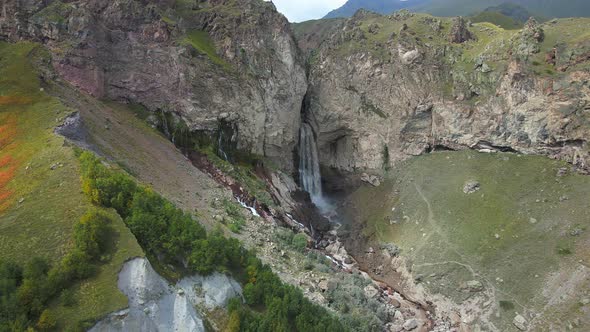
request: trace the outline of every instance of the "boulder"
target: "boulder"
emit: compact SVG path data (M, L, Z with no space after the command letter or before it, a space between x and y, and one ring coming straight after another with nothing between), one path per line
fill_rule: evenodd
M471 280L466 283L467 289L471 292L479 292L483 290L484 289L484 285L479 281L477 280Z
M403 326L404 330L409 331L416 329L418 327L418 323L417 319L413 318L414 319L410 319L405 322L404 322Z
M528 323L524 317L521 315L519 314L515 316L513 320L513 325L522 331L526 331L528 328Z
M330 286L327 280L323 280L318 284L318 288L323 292L328 291L330 287L328 286Z
M463 192L466 194L471 194L477 192L481 187L480 183L472 180L473 181L470 181L466 182L463 188Z
M378 177L374 175L368 175L367 173L363 173L361 176L361 181L362 181L371 185L375 187L377 187L381 185L381 181L380 181L379 177Z
M419 51L415 49L403 53L401 57L402 61L402 63L407 65L410 64L418 62L418 58L419 59L421 55Z
M397 324L389 323L386 326L386 331L393 332L398 332L403 331L403 326Z
M394 244L390 243L386 243L386 244L381 245L381 249L386 251L389 256L391 257L395 257L399 255L400 253L400 248Z
M372 285L369 285L365 287L364 290L365 295L369 298L377 298L379 295L379 290L377 289Z

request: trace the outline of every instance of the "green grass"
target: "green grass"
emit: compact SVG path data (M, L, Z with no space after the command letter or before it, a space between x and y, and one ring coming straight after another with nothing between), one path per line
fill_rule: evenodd
M28 102L0 104L0 117L12 116L18 121L15 141L0 151L0 158L10 154L17 162L17 171L9 187L13 192L11 204L6 211L0 213L0 252L3 259L25 262L36 256L44 257L54 264L62 259L72 245L73 226L92 205L82 193L79 164L73 149L64 144L64 139L54 134L53 130L71 111L57 100L41 90L40 82L31 62L44 54L40 46L30 43L11 44L0 42L0 96L17 96ZM116 221L113 225L118 234L114 239L114 249L111 260L100 268L96 276L73 286L75 306L65 308L58 299L51 306L61 327L73 327L78 321L96 319L110 312L126 307L128 299L117 289L117 276L123 262L132 257L144 255L130 232L126 228L120 218L113 216ZM51 165L58 165L55 169L51 170Z
M542 76L557 74L554 72L555 68L551 65L546 63L545 58L546 54L551 51L554 47L558 47L564 54L575 51L579 54L590 51L590 18L569 18L565 19L559 19L554 22L546 22L543 26L545 37L540 46L540 52L532 57L531 60L542 65L535 67L535 72ZM586 62L569 68L568 71L589 69L590 65ZM557 76L564 76L562 72Z
M1 105L0 110L4 116L14 116L17 120L17 131L16 138L12 145L0 151L0 157L10 155L19 162L15 177L9 185L13 193L13 202L10 208L0 216L0 249L4 257L17 260L29 259L32 254L41 255L53 261L58 261L69 247L73 224L87 210L90 205L81 192L77 161L72 150L63 146L63 139L53 134L53 127L59 124L55 119L63 119L69 111L57 100L40 91L40 85L37 77L29 62L29 56L36 46L29 43L21 43L14 45L0 43L0 95L5 96L15 95L28 98L31 102L26 104ZM64 166L51 171L50 166L59 163ZM24 199L21 205L16 201Z
M195 30L188 32L187 36L180 40L180 45L190 45L196 49L200 53L207 56L212 62L226 70L231 69L231 65L228 63L217 54L214 42L211 39L209 35L206 31L198 30Z
M225 222L230 230L235 233L239 233L242 229L246 223L246 220L243 214L243 208L237 203L233 201L226 198L222 202L223 207L225 211L229 218L230 219L225 221Z
M568 175L558 179L555 174L559 167L567 167L564 163L537 156L520 156L512 154L483 154L471 151L459 152L441 152L414 158L403 165L379 188L364 187L354 194L355 205L364 207L362 219L368 223L365 234L375 236L380 242L392 242L401 247L404 256L410 259L415 274L429 275L436 273L449 280L443 287L436 283L428 284L427 288L444 294L460 302L465 295L455 285L474 279L486 280L486 287L495 287L500 300L523 304L533 308L543 307L545 299L537 291L543 286L543 279L564 264L576 264L577 260L588 256L590 252L583 244L590 236L584 232L578 238L567 235L569 229L575 225L589 225L590 213L585 207L590 196L590 178L579 175ZM481 183L481 191L468 195L462 192L464 182L474 179ZM503 314L497 321L500 326L509 326L512 316ZM450 260L473 267L476 272L475 276L466 268ZM569 200L559 201L564 194ZM426 202L431 206L430 214Z
M64 302L63 298L57 298L51 306L57 317L60 317L61 328L67 327L74 322L93 322L101 318L106 314L124 308L128 307L128 301L126 296L120 292L117 286L118 275L123 264L130 259L134 257L144 257L143 251L133 235L115 211L110 210L109 213L115 221L113 227L117 236L113 239L112 250L113 252L111 260L107 263L101 266L97 275L73 286L73 305Z
M509 16L505 15L500 12L496 11L484 11L475 15L474 15L469 18L473 23L488 22L508 30L520 29L524 27L524 22L519 21Z

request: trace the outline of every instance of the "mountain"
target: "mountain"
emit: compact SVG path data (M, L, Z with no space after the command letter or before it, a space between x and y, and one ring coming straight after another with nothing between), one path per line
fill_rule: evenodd
M488 7L483 11L477 14L470 16L469 18L473 23L482 22L489 22L506 29L517 29L522 28L525 22L531 17L536 16L523 7L512 3L504 3L497 6ZM541 17L536 17L537 21L545 21L545 19Z
M384 14L388 14L395 10L404 9L408 9L415 12L423 12L432 14L438 16L465 16L482 11L491 6L498 6L508 1L504 0L410 0L406 1L392 0L372 0L368 1L358 0L350 0L341 7L329 13L326 17L349 17L353 15L355 11L362 8L378 12ZM585 0L571 0L567 1L555 0L512 0L507 2L524 7L534 14L549 17L585 17L590 16L590 2Z
M590 18L555 19L542 23L529 18L522 29L506 29L487 23L470 23L466 17L440 17L403 10L386 15L360 9L351 17L290 24L269 1L255 0L3 0L0 12L0 331L260 331L509 331L566 330L571 326L590 326L589 269L590 125ZM515 21L528 14L501 6L485 12Z
M362 8L380 13L387 14L401 9L410 8L410 7L428 3L431 0L350 0L343 5L343 6L328 13L324 18L350 17L358 10Z
M519 22L524 23L532 16L534 16L530 11L523 7L519 5L512 3L506 2L496 6L492 6L487 8L482 12L497 12L501 14L511 18Z

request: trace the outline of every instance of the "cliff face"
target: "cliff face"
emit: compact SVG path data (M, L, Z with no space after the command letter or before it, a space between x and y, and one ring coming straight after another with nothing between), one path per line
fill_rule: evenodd
M321 164L345 171L380 170L408 157L426 152L440 146L455 149L470 148L513 150L559 157L584 167L588 164L590 89L588 84L590 49L584 30L590 23L588 19L569 19L554 21L541 25L531 22L521 31L509 31L484 23L470 26L463 21L402 12L387 17L363 11L346 21L320 22L298 28L300 45L319 49L310 52L309 89L301 56L286 19L277 13L273 5L259 0L159 1L120 0L116 1L97 0L75 1L8 0L0 8L0 38L11 40L27 39L44 43L52 52L53 65L61 78L95 97L144 104L160 122L184 120L191 131L205 131L216 140L216 133L231 128L230 139L239 149L270 158L286 171L294 168L293 152L298 142L301 105L307 90L305 116L319 140ZM163 113L176 115L171 120Z
M555 21L542 26L530 21L523 31L507 31L485 23L469 27L456 23L461 21L401 12L387 17L361 11L323 43L318 55L311 59L309 108L307 114L318 134L321 161L323 165L347 171L369 170L378 171L410 156L421 154L440 147L455 149L474 148L492 150L496 149L538 154L564 159L582 167L587 167L590 160L588 142L590 138L590 93L588 63L588 41L573 38L581 34L573 28L590 25L587 19ZM469 35L471 40L452 38L458 35ZM570 36L559 41L557 36Z
M14 41L25 39L44 43L52 52L53 64L62 79L98 98L105 98L142 104L154 113L169 112L182 118L192 130L217 131L223 123L233 128L232 138L239 149L268 157L286 169L292 168L292 152L297 142L301 104L307 88L304 68L286 19L278 13L272 4L256 0L241 1L229 0L196 1L98 0L75 1L7 0L0 9L0 38Z

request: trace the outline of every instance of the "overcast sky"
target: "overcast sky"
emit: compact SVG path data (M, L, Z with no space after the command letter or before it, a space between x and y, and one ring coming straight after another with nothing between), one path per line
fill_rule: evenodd
M325 16L328 12L341 6L347 1L345 0L273 0L273 2L279 11L285 15L289 20L291 22L299 22L312 19L317 19Z

